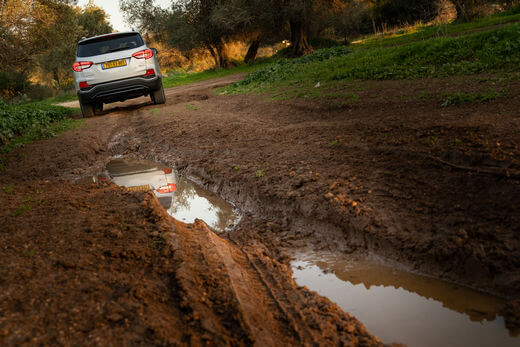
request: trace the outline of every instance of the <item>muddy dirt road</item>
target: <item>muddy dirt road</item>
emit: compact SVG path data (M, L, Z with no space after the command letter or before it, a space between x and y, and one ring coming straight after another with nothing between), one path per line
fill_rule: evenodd
M483 76L436 80L345 83L339 95L356 92L360 99L350 102L303 100L274 101L266 96L219 96L215 88L234 82L243 76L234 76L167 90L167 105L156 107L143 98L107 107L105 114L87 120L83 126L52 140L41 141L11 153L0 181L3 260L1 271L0 339L11 344L38 342L64 344L87 338L101 344L138 343L214 343L303 344L311 342L374 345L380 343L358 322L329 301L296 285L290 276L287 251L304 247L350 254L375 255L387 265L463 284L507 299L508 324L518 324L520 289L520 220L519 81ZM95 174L116 156L152 159L174 168L235 204L242 213L242 222L233 230L216 236L201 221L189 226L173 220L161 210L153 195L129 191L109 183L88 185L72 183ZM442 108L446 93L477 92L491 88L508 88L507 96L484 104L470 103Z

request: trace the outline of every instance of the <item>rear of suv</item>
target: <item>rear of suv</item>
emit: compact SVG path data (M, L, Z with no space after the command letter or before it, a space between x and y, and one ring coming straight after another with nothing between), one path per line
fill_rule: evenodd
M75 87L79 100L82 112L84 117L89 117L102 111L104 104L149 95L155 104L165 104L165 97L160 70L157 58L157 50L153 48L148 48L139 33L133 31L107 34L79 40L77 47L76 60L73 66L73 74Z

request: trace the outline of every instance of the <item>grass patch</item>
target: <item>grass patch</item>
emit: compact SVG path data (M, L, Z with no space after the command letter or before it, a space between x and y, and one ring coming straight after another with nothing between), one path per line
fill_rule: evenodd
M186 107L187 110L200 110L200 107L198 106L187 104Z
M22 135L14 139L7 144L0 148L0 171L3 170L8 153L13 150L24 146L38 140L56 137L61 133L78 127L84 123L84 119L77 120L68 118L42 127L33 127L29 129Z
M486 93L457 93L450 95L445 95L446 99L442 104L443 107L453 106L465 103L473 102L484 103L492 101L500 97L506 96L509 91L505 90L501 92L494 91L490 91Z
M75 91L71 91L69 92L64 92L59 94L54 97L43 100L42 103L53 104L78 100L78 99L77 95Z
M446 24L433 24L429 25L419 24L387 34L371 35L367 37L355 44L362 47L384 47L407 44L414 42L427 40L431 38L442 37L455 36L485 28L520 21L520 13L515 13L515 11L508 11L502 13L482 18L472 22L458 22Z
M505 26L498 29L466 36L450 38L435 38L402 46L367 49L358 49L342 46L317 51L311 55L296 59L280 59L253 72L242 81L223 89L222 93L273 92L279 87L288 87L305 92L320 82L322 88L333 85L335 81L354 80L369 80L408 79L430 77L442 77L454 75L467 75L485 72L515 72L520 64L520 23Z
M5 145L17 137L29 133L33 133L38 130L43 131L48 128L54 123L64 120L78 111L75 109L52 105L47 102L38 102L11 104L4 103L0 101L0 145Z
M244 64L230 69L217 69L198 72L176 72L169 76L163 77L163 84L164 88L168 88L181 85L217 78L239 73L245 73L254 71L268 64L272 60L268 59L260 59L253 64L248 65Z

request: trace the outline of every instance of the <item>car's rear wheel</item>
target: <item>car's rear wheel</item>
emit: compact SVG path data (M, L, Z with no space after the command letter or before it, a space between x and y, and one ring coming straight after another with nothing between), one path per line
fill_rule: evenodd
M94 104L94 113L96 114L100 114L103 110L103 103L101 102Z
M160 89L156 90L151 93L151 97L152 101L156 104L164 104L166 101L163 85L162 87L162 83Z
M94 104L84 103L80 101L80 107L84 118L85 117L90 117L94 116Z

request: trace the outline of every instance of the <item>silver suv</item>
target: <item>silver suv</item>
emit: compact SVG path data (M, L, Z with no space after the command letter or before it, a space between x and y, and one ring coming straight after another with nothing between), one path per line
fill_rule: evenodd
M77 46L76 60L72 67L75 87L79 100L82 112L84 117L89 117L102 111L104 104L149 95L155 104L165 104L165 96L162 84L162 77L157 59L157 50L146 46L140 34L132 31L128 32L106 34L80 40Z

